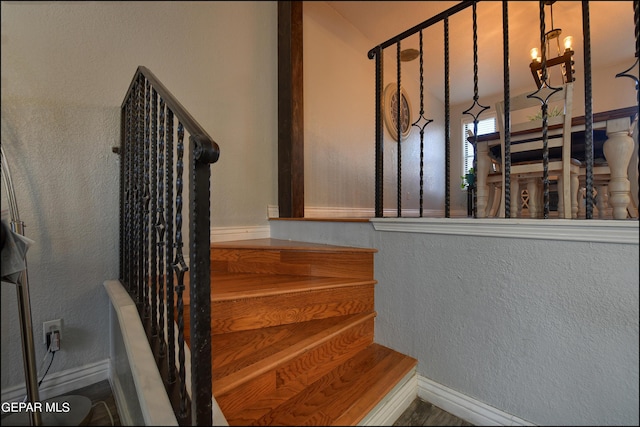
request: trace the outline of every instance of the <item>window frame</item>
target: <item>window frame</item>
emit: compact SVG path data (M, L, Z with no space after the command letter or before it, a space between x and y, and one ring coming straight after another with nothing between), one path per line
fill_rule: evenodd
M472 145L467 140L467 130L473 132L473 123L474 121L472 117L464 117L461 119L462 145L462 162L461 175L464 176L473 165L474 154ZM497 116L495 112L490 112L484 117L478 119L478 135L485 135L485 134L498 132L497 125ZM489 120L493 120L493 126L481 127L481 123L489 121Z

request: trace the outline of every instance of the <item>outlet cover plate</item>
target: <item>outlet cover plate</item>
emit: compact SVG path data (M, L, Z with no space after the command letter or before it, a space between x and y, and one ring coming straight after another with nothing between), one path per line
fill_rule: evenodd
M47 333L52 332L50 331L58 330L61 336L62 325L62 321L61 319L57 319L55 320L54 320L43 322L43 343L46 347L47 343Z

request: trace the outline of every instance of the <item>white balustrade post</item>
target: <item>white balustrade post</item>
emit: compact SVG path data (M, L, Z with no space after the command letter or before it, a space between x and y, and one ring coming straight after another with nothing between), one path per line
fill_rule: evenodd
M605 142L603 148L605 157L609 165L611 172L611 177L609 183L609 205L612 207L614 219L627 219L627 208L630 202L630 184L627 171L628 167L633 151L633 140L629 134L629 118L607 121L607 134L608 138Z
M476 194L477 218L485 218L487 215L486 209L487 207L488 193L487 176L489 171L490 159L488 153L488 144L478 142L476 151L477 157L476 168L477 166L476 177Z

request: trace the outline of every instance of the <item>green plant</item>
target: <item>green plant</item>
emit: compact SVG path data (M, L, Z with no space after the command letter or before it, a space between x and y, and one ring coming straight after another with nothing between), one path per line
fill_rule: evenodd
M555 106L554 108L547 112L547 117L554 117L562 115L563 113L558 106ZM541 109L538 113L532 116L528 116L528 117L530 121L541 120L542 118L542 112Z
M460 189L465 189L474 184L475 180L475 171L473 167L468 170L467 174L463 175L460 176L460 177L462 181L460 185Z

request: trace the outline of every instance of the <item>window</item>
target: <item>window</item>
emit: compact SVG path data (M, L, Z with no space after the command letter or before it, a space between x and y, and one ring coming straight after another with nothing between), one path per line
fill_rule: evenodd
M473 118L469 116L468 118L463 118L462 125L463 162L463 166L462 175L467 174L470 168L473 166L474 154L473 146L467 140L468 136L473 135L474 125ZM496 117L494 116L478 120L477 128L478 132L478 135L492 133L497 131L496 124Z

